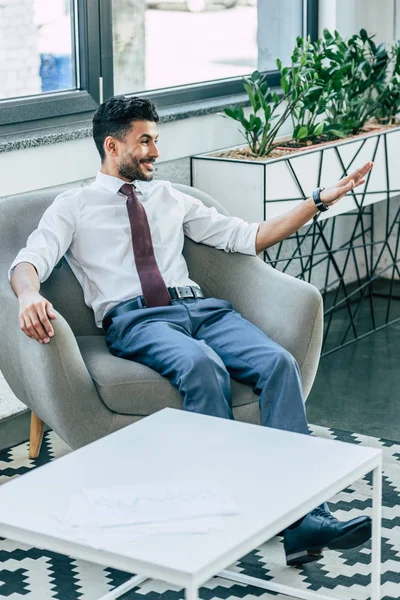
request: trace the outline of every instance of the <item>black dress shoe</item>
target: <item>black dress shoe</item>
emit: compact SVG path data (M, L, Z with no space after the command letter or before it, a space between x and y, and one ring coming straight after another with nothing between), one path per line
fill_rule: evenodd
M365 543L371 538L372 523L370 517L364 516L341 522L336 519L323 505L315 509L304 517L298 525L292 528L287 528L284 532L284 546L287 566L297 566L320 559L322 555L322 550L326 548L330 549L343 550L355 547Z

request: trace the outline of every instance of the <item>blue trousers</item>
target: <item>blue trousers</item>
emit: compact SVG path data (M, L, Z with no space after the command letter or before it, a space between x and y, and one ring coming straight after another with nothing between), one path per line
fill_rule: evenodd
M106 336L106 342L113 355L145 364L165 377L178 389L182 396L185 410L224 418L233 419L230 377L242 383L250 385L259 397L260 419L262 425L275 428L308 434L308 429L299 368L293 356L234 310L229 302L212 298L203 299L177 300L168 306L133 310L113 319Z

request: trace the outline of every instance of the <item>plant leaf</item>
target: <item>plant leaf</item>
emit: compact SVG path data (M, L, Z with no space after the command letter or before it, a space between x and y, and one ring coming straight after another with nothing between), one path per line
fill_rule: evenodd
M304 126L299 127L299 128L296 134L296 139L303 139L307 137L309 133L308 127L303 125Z
M224 111L225 115L235 120L239 120L238 114L237 112L237 108L225 108Z
M312 135L316 137L321 135L323 132L325 127L325 123L322 121L316 125L312 133Z

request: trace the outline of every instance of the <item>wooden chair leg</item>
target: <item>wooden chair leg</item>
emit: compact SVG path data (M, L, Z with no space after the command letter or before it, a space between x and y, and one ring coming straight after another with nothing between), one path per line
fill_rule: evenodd
M44 431L44 422L33 412L31 413L30 432L29 458L34 459L38 457L40 452Z

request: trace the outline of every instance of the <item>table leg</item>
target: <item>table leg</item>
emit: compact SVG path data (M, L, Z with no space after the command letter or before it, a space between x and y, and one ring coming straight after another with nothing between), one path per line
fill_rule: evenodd
M372 471L373 475L372 484L373 488L372 511L372 545L371 568L371 600L380 600L381 596L380 591L381 574L380 570L381 566L381 529L382 507L382 467L381 464Z
M381 525L382 503L382 463L380 460L380 464L372 471L373 475L372 524L372 545L371 568L371 600L381 600L380 585L381 576L380 572L381 564ZM224 570L218 573L218 576L229 580L238 582L246 585L250 585L274 592L290 596L304 600L332 600L332 596L328 596L309 590L300 590L293 587L267 581L240 573L227 570Z
M185 590L185 600L199 600L198 589L198 587L196 586L192 586L190 587L186 587Z

